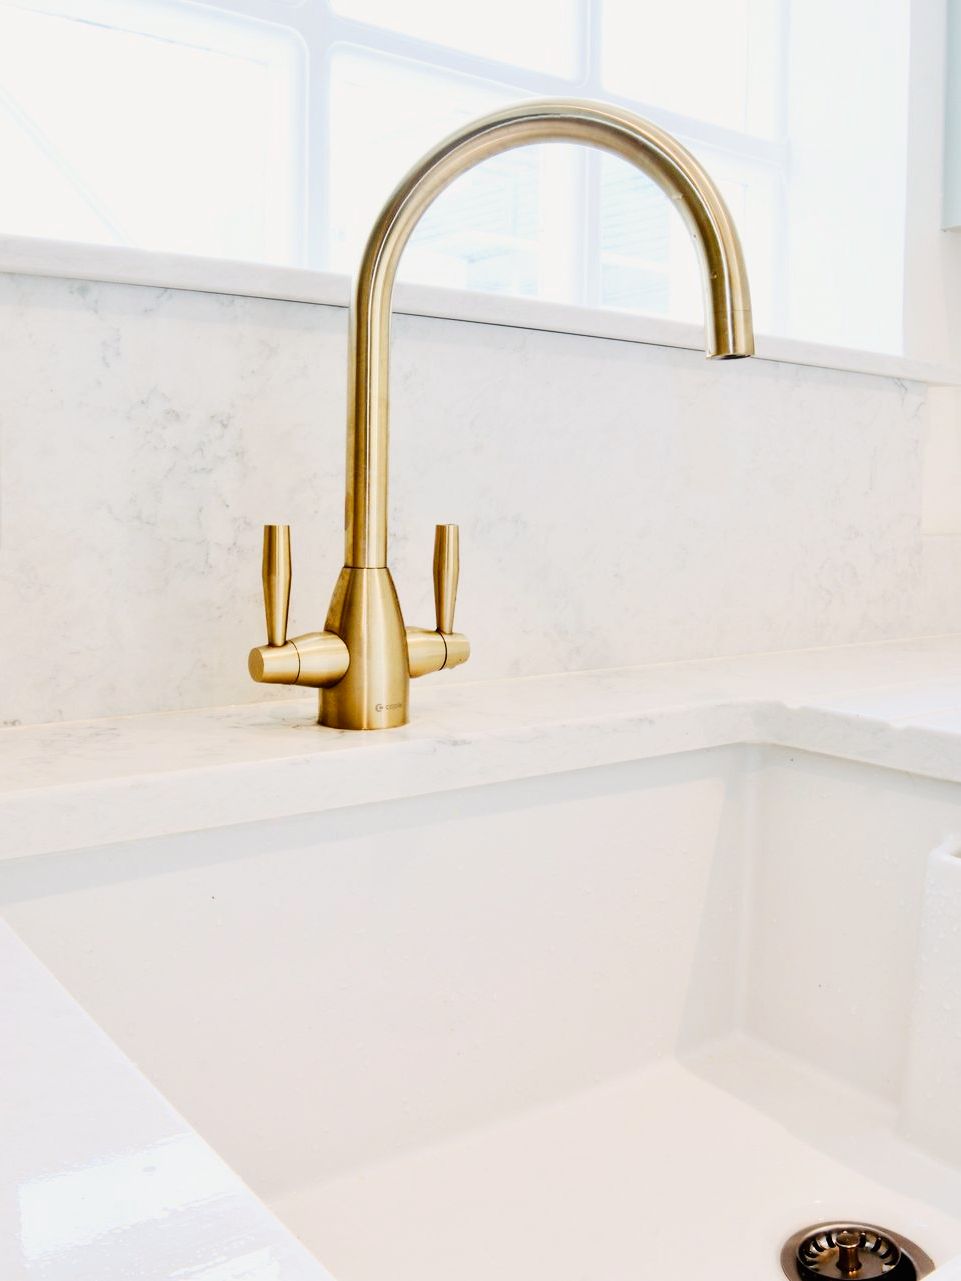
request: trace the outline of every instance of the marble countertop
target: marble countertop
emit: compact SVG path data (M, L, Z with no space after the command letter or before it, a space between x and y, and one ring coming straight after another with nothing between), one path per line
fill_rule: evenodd
M370 735L317 727L314 696L272 703L0 730L0 857L9 858L266 819L730 744L763 743L827 754L961 783L961 635L452 686L439 677L413 683L411 725Z

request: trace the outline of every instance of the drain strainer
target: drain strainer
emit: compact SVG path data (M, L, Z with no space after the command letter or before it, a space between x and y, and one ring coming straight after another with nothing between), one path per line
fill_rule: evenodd
M817 1281L823 1277L834 1281L868 1281L872 1278L884 1277L892 1281L917 1281L934 1269L933 1261L914 1244L899 1234L870 1225L845 1222L817 1225L796 1234L785 1244L781 1260L784 1273L794 1281Z

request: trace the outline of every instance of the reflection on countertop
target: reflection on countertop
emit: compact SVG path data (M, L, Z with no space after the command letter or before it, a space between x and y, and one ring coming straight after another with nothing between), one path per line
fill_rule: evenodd
M0 1173L0 1274L10 1281L231 1281L330 1281L326 1270L294 1239L199 1136L192 1131L5 924L0 924L0 1019L6 1031L2 1055L3 1158Z

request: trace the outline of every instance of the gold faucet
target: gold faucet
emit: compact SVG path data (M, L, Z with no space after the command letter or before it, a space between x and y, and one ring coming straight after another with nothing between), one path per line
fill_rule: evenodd
M324 631L286 640L286 623L290 584L290 547L288 526L265 527L263 575L269 644L251 650L248 670L255 681L320 688L320 724L341 729L383 729L407 723L410 678L465 663L471 650L467 638L452 630L459 566L458 528L454 525L437 526L434 551L435 629L406 628L387 562L389 348L392 291L399 260L415 226L435 198L461 173L493 155L524 145L550 141L591 145L629 160L661 187L686 220L700 258L705 305L705 347L708 357L722 359L752 356L754 348L748 281L736 228L717 187L693 156L668 133L622 108L584 101L553 99L523 103L485 116L446 138L405 176L382 210L367 241L355 283L350 313L345 562L333 593Z

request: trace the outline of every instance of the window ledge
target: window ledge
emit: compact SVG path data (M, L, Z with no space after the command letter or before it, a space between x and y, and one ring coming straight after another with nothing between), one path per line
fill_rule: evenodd
M138 249L9 236L0 238L0 272L128 284L347 307L351 282L343 275L282 266L150 251ZM394 311L405 314L595 337L692 350L703 348L702 326L620 311L582 307L569 304L403 283L397 286ZM764 360L882 376L934 385L961 386L961 369L918 361L901 356L758 335L757 357Z

